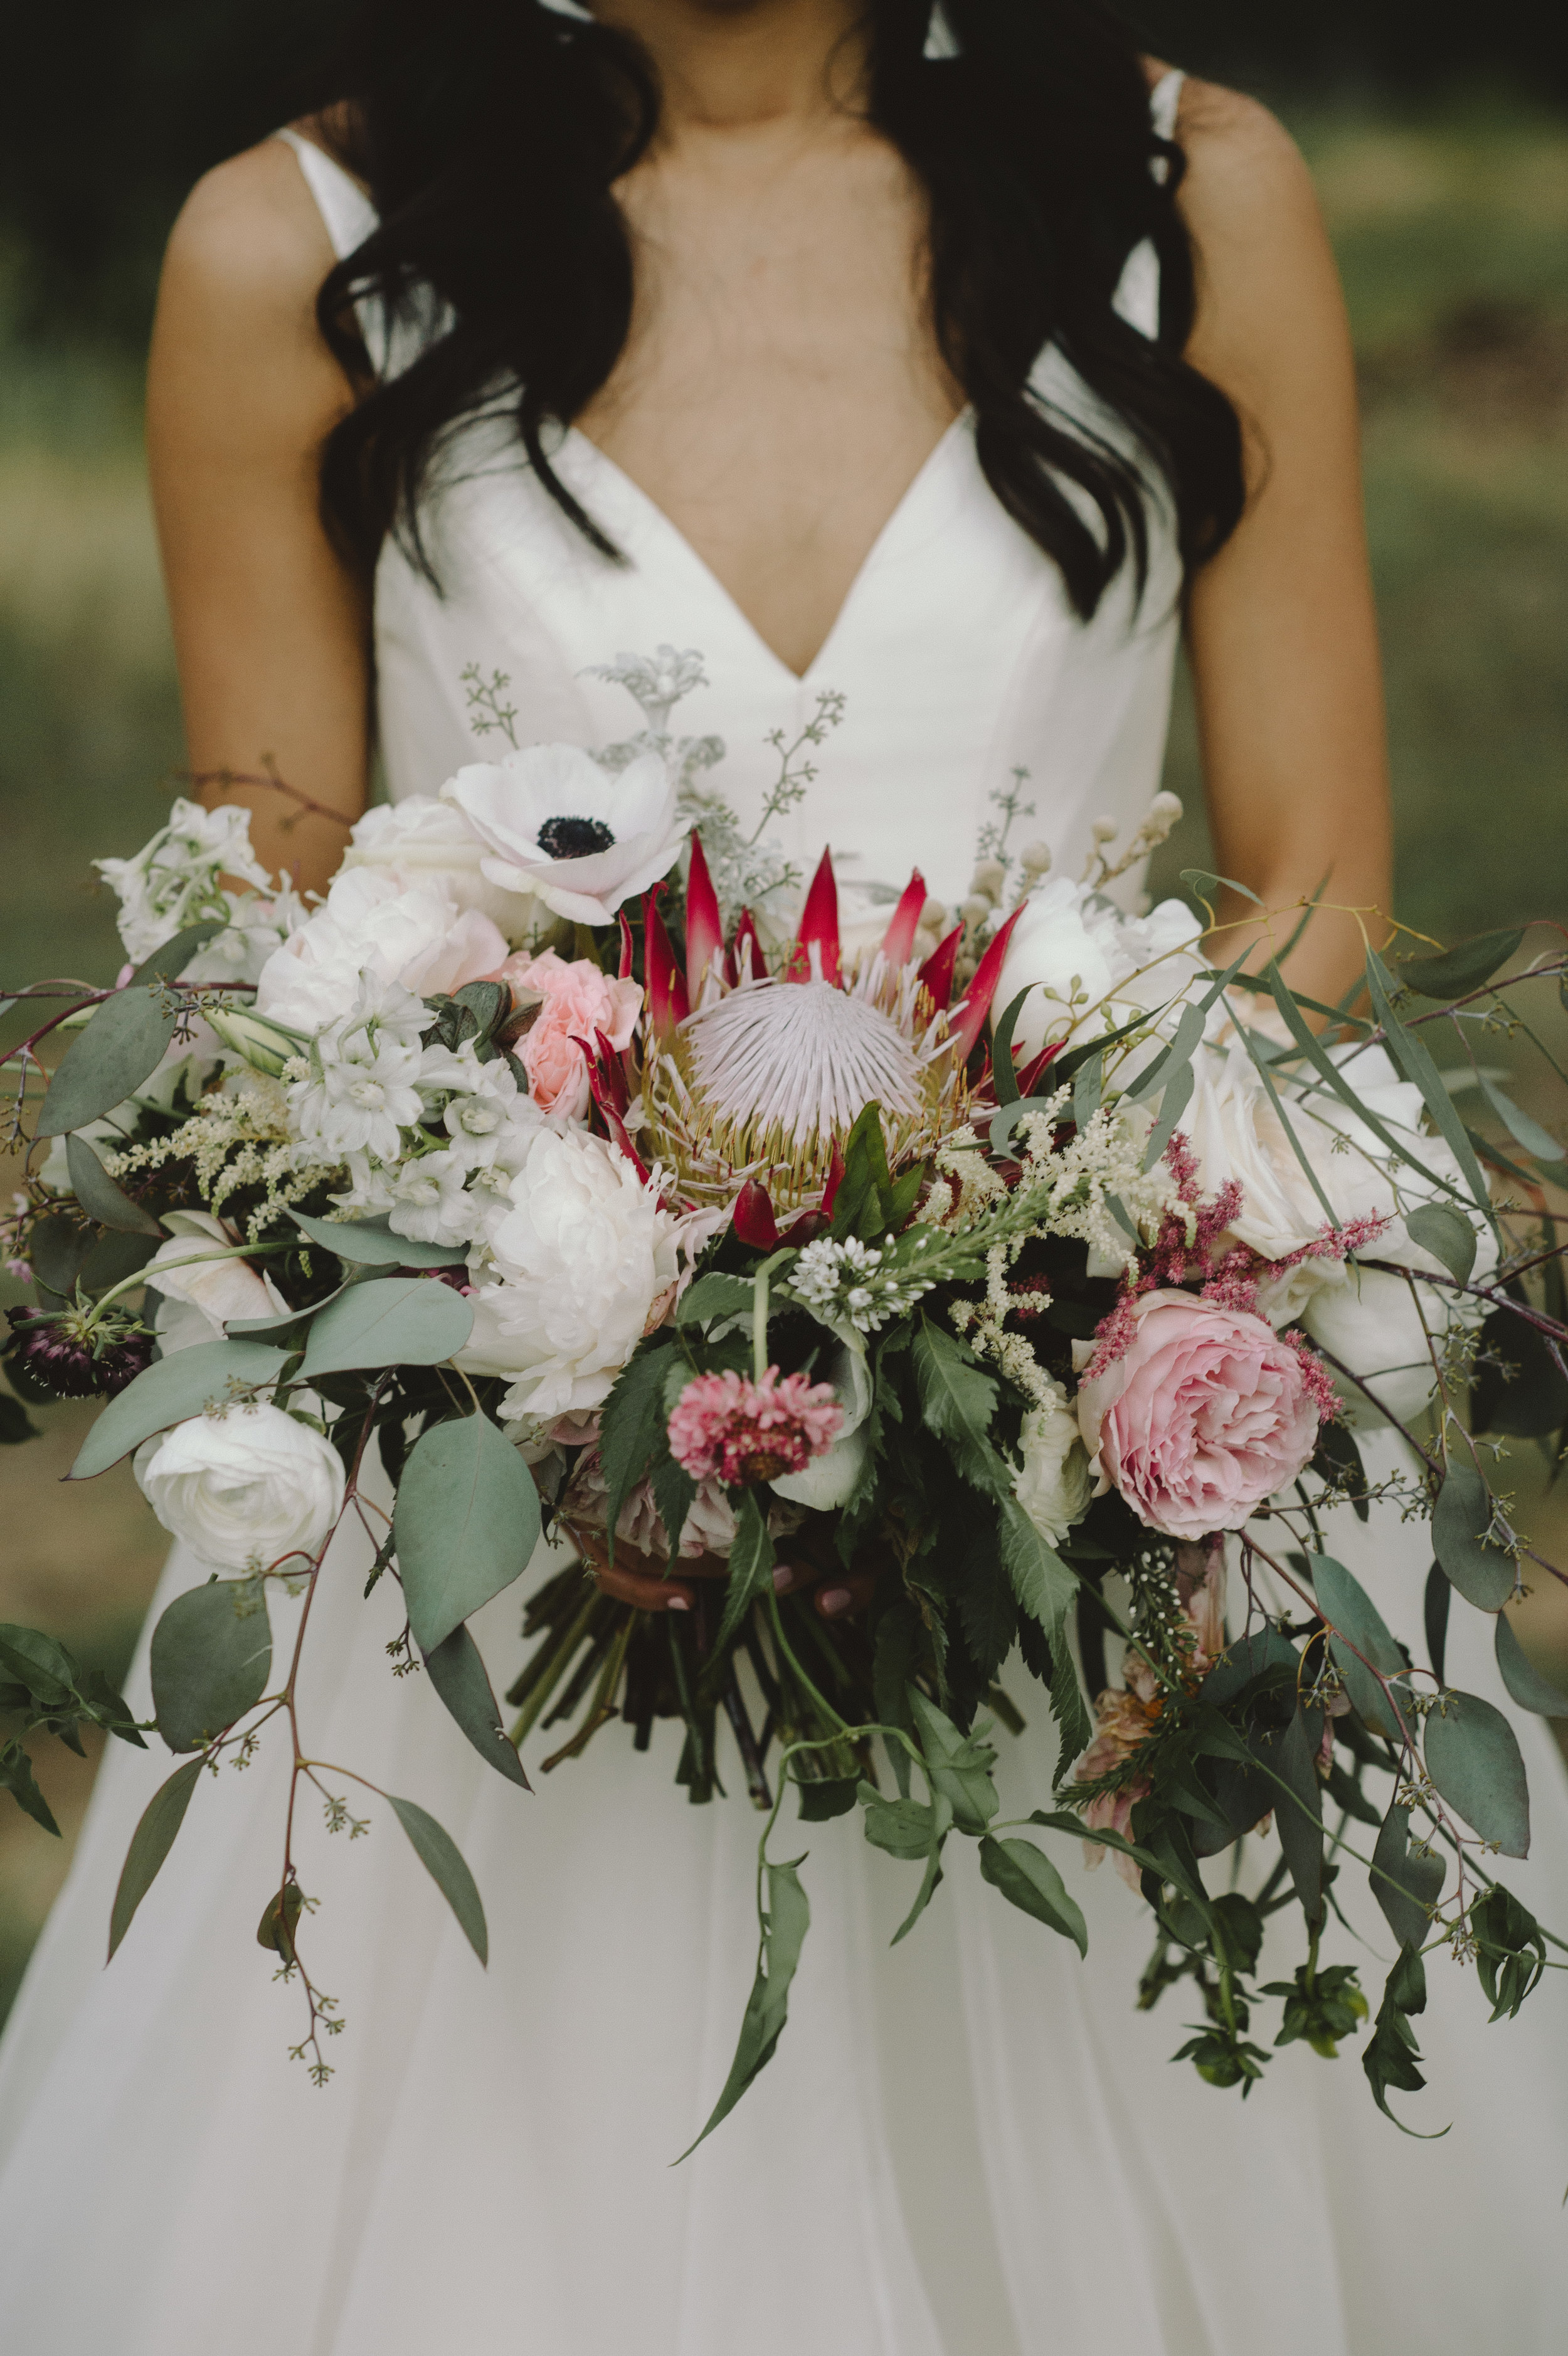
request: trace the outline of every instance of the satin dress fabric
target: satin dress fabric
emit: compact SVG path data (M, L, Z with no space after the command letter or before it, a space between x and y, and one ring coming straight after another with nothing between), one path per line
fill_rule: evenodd
M912 1893L912 1871L866 1847L857 1819L778 1829L774 1856L800 1856L814 1918L776 2059L711 2142L674 2168L723 2084L755 1964L755 1816L742 1794L693 1809L674 1784L677 1731L661 1725L645 1760L617 1726L524 1794L484 1766L420 1676L395 1679L386 1652L401 1618L388 1581L362 1600L368 1545L346 1531L320 1580L299 1688L303 1740L369 1833L329 1835L318 1802L304 1809L298 1850L314 1973L345 2019L319 2092L288 2050L304 2034L304 2004L254 1934L280 1868L287 1762L278 1742L197 1788L184 1829L111 1967L103 1968L109 1906L133 1827L171 1761L111 1744L76 1856L0 2047L0 2274L8 2346L142 2356L438 2356L475 2347L551 2356L1332 2356L1545 2355L1563 2345L1568 2012L1556 1972L1513 2024L1490 2027L1473 1970L1431 1960L1427 2094L1394 2106L1441 2141L1408 2141L1373 2110L1352 2040L1334 2063L1291 2046L1245 2104L1169 2061L1195 2013L1187 1989L1134 2009L1150 1926L1141 1901L1069 1839L1042 1834L1090 1921L1089 1960L981 1883L972 1844L954 1839L946 1881L912 1937L889 1946ZM784 843L803 865L828 841L849 879L895 888L916 862L942 897L963 893L978 829L1019 766L1061 869L1078 873L1095 817L1135 827L1159 779L1176 632L1177 560L1161 514L1144 599L1118 589L1087 626L1071 616L1056 573L991 498L960 417L904 496L804 680L784 669L669 521L580 434L565 436L555 464L629 562L598 558L497 437L470 436L430 518L443 595L389 547L377 582L380 739L392 793L433 792L459 764L495 754L469 727L463 669L506 670L529 741L611 742L638 724L624 691L585 674L624 651L698 648L712 683L679 709L680 725L727 740L722 782L744 818L767 788L769 731L795 732L827 686L848 700ZM1534 1854L1504 1878L1545 1922L1568 1932L1568 1793L1546 1728L1526 1721ZM334 1769L420 1802L458 1842L485 1895L491 1959L483 1971L389 1810ZM1416 1641L1428 1556L1424 1527L1386 1513L1333 1536L1393 1627ZM1023 1737L998 1736L1005 1815L1048 1804L1055 1739L1033 1708ZM295 145L340 252L371 225L364 196L320 151ZM1393 1950L1362 1889L1324 1952L1360 1964L1374 2004ZM1456 1602L1448 1677L1499 1701L1487 1622ZM474 1623L498 1689L522 1659L516 1590ZM1128 317L1154 331L1158 272L1135 253L1120 294ZM1093 405L1058 356L1044 359L1041 385L1080 416ZM148 1621L205 1570L176 1547ZM1295 1948L1271 1940L1263 1977L1292 1970ZM1367 1443L1374 1477L1398 1455L1389 1434ZM129 1690L149 1708L144 1639ZM299 1605L272 1605L280 1653ZM1248 1843L1253 1880L1277 1851ZM1155 96L1168 128L1177 82Z

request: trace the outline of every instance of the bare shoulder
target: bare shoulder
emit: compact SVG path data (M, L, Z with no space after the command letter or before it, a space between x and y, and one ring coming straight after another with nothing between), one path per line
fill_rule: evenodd
M307 313L335 258L330 240L294 155L283 140L269 139L212 168L197 183L176 220L166 252L163 301L194 302L235 322L248 315L260 321Z
M1201 248L1208 249L1216 241L1228 249L1303 241L1320 246L1324 233L1311 175L1294 140L1275 116L1262 102L1225 87L1189 78L1182 89L1177 132L1188 165L1182 187L1182 208Z

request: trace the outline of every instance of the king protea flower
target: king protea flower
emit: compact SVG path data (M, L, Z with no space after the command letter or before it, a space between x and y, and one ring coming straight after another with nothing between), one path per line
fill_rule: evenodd
M824 852L781 975L769 975L744 919L734 949L726 956L701 846L694 835L688 897L688 966L678 969L653 894L644 904L649 1023L643 1076L644 1146L696 1202L731 1201L751 1176L763 1177L773 1204L787 1210L821 1195L838 1144L867 1104L880 1106L890 1158L896 1164L923 1157L966 1117L965 1064L980 1034L1015 917L997 934L965 998L951 1005L956 931L917 969L909 963L926 887L917 873L899 905L880 948L849 968L842 956L831 855Z

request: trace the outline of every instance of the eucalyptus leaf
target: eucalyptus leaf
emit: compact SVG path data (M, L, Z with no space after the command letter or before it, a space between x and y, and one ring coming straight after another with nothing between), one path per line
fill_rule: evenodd
M295 1224L311 1241L332 1252L341 1260L358 1265L379 1265L414 1268L461 1265L467 1259L468 1246L442 1246L399 1236L378 1224L325 1220L293 1211L290 1215Z
M1509 1697L1522 1708L1549 1719L1568 1720L1568 1695L1564 1695L1535 1668L1521 1646L1507 1612L1499 1612L1495 1623L1495 1651L1497 1665Z
M187 928L154 951L121 990L97 1005L57 1067L46 1093L37 1121L38 1137L62 1136L103 1118L139 1088L157 1066L176 1032L177 1016L166 1004L168 983L177 978L188 958L225 927L220 921L208 921Z
M1403 1025L1392 1005L1392 980L1375 951L1368 949L1366 958L1368 986L1375 1012L1383 1029L1390 1056L1404 1076L1417 1087L1431 1119L1455 1154L1477 1206L1495 1223L1488 1190L1466 1130L1429 1051L1416 1034Z
M394 1502L394 1540L411 1630L422 1654L432 1655L464 1622L525 1572L539 1537L540 1512L537 1489L517 1450L486 1417L476 1413L430 1426L409 1452Z
M1307 1564L1319 1608L1334 1631L1328 1639L1330 1655L1345 1683L1351 1702L1365 1724L1392 1742L1401 1742L1404 1731L1401 1714L1372 1671L1392 1680L1405 1676L1404 1659L1371 1600L1353 1575L1338 1562L1325 1556L1309 1556Z
M91 1143L83 1136L73 1132L66 1138L67 1164L72 1190L88 1217L113 1230L162 1237L165 1232L160 1221L129 1197L108 1173Z
M1309 1924L1322 1921L1324 1839L1320 1789L1316 1770L1317 1741L1314 1731L1319 1721L1297 1707L1282 1740L1265 1736L1253 1738L1254 1754L1287 1788L1276 1791L1275 1819L1280 1839L1298 1900Z
M727 2116L773 2055L787 2019L788 1996L810 1921L809 1902L794 1864L766 1865L767 1905L763 1917L763 1943L755 1980L746 2008L736 2054L720 2096L702 2130L680 2158L688 2158Z
M424 1660L432 1687L465 1737L485 1760L507 1778L526 1790L532 1789L517 1751L505 1734L496 1700L476 1644L466 1625L458 1625Z
M1446 1874L1443 1857L1424 1846L1412 1849L1409 1835L1410 1811L1395 1804L1390 1807L1374 1847L1371 1887L1379 1906L1400 1944L1418 1952L1431 1933L1431 1911L1440 1897Z
M1460 1284L1467 1282L1475 1263L1477 1239L1473 1223L1453 1205L1428 1203L1405 1214L1404 1224L1412 1241L1440 1261Z
M272 1660L272 1636L263 1588L258 1580L215 1580L176 1597L162 1613L152 1637L150 1664L156 1727L171 1751L198 1751L245 1715L265 1693Z
M1529 1795L1525 1767L1513 1730L1502 1713L1479 1697L1449 1691L1426 1717L1424 1730L1424 1751L1427 1771L1439 1794L1483 1839L1497 1843L1503 1854L1522 1858L1528 1855L1530 1841Z
M389 1802L416 1852L446 1899L459 1924L483 1965L487 1964L487 1928L479 1892L471 1872L457 1847L442 1826L416 1803L389 1794Z
M0 1744L0 1789L8 1789L23 1811L52 1837L60 1837L59 1827L37 1783L30 1757L19 1739Z
M180 1827L204 1763L198 1757L180 1767L156 1792L140 1818L124 1860L112 1908L107 1960L112 1960L141 1902L164 1863Z
M1083 1912L1070 1894L1053 1862L1035 1844L1019 1838L986 1837L980 1842L979 1854L982 1875L1014 1905L1072 1942L1086 1957L1089 1934Z
M1273 1625L1264 1625L1232 1642L1218 1657L1200 1687L1203 1699L1218 1706L1232 1701L1257 1678L1270 1671L1296 1677L1300 1663L1296 1648Z
M197 1344L151 1365L103 1408L67 1477L75 1481L96 1476L157 1432L213 1408L220 1408L274 1380L287 1358L284 1350L261 1341L215 1341Z
M1514 1593L1518 1577L1513 1558L1489 1537L1494 1510L1492 1498L1481 1472L1467 1454L1456 1452L1448 1466L1433 1513L1433 1540L1437 1559L1451 1582L1467 1601L1485 1612L1499 1610Z
M1493 1083L1483 1071L1478 1076L1481 1088L1491 1108L1504 1123L1517 1142L1536 1158L1550 1164L1556 1164L1563 1159L1563 1149L1554 1137Z
M400 1365L428 1365L449 1360L466 1344L475 1316L471 1303L445 1284L429 1278L398 1278L369 1280L346 1289L314 1320L300 1374L305 1381L334 1373L369 1367L379 1370Z
M17 1682L25 1686L34 1700L46 1708L62 1707L69 1701L76 1687L77 1674L75 1662L64 1646L42 1632L16 1624L0 1623L0 1664Z
M1477 937L1454 949L1432 957L1401 962L1401 980L1423 995L1438 1001L1457 999L1482 986L1518 948L1523 938L1523 927L1492 931Z

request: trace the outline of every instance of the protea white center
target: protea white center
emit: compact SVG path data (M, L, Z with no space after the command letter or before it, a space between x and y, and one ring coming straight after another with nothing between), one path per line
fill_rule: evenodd
M823 980L749 981L712 998L687 1018L665 1049L656 1049L645 1072L645 1142L695 1200L728 1200L745 1174L762 1174L780 1210L816 1197L826 1181L832 1155L867 1104L879 1104L894 1161L926 1152L944 1126L952 1126L952 1100L962 1088L940 1015L934 1018L913 974L876 960L845 988Z
M800 1146L815 1136L847 1131L866 1104L877 1101L888 1114L913 1114L921 1099L920 1064L912 1044L881 1009L824 980L799 983L762 981L736 991L691 1016L687 1025L692 1079L717 1121L729 1125L751 1123Z

